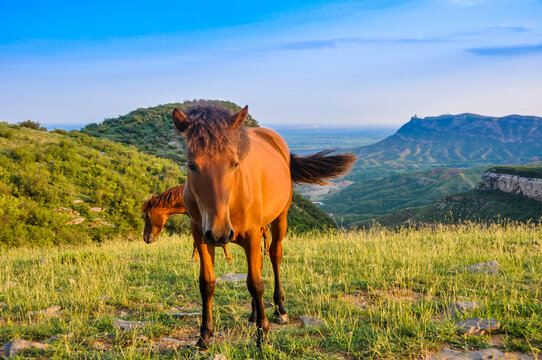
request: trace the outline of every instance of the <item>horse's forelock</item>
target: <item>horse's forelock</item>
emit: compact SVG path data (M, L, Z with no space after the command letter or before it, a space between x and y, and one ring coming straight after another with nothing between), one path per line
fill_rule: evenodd
M243 125L238 129L232 129L233 121L235 120L233 111L217 103L213 103L204 102L192 105L188 108L186 113L191 123L185 133L187 141L187 146L191 154L215 154L223 151L230 145L236 148L240 158L244 157L248 149L249 141L246 133L246 129Z

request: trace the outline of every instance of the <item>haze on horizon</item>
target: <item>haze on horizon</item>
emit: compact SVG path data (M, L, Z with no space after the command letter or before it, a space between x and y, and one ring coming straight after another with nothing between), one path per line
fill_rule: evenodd
M198 98L230 100L241 105L248 104L252 115L264 125L349 126L399 126L415 114L419 117L468 112L496 116L517 114L542 116L542 0L427 0L333 1L215 2L203 3L168 1L151 4L141 1L100 2L57 1L52 5L37 1L4 3L0 18L0 121L17 122L30 119L44 124L85 124L124 114L137 108Z

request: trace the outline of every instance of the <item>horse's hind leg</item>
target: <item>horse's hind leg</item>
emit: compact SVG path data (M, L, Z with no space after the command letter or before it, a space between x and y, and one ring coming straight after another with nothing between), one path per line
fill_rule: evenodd
M275 305L275 309L274 313L276 322L280 324L284 324L288 322L288 316L284 304L284 293L282 289L280 277L280 265L282 257L282 247L281 242L286 233L287 225L287 216L288 208L282 214L271 223L272 239L269 251L274 273L274 295L273 297Z
M268 257L269 255L269 229L267 226L263 226L265 227L262 227L262 235L264 239L264 257ZM256 303L253 299L251 305L251 314L249 318L249 323L253 323L256 322ZM263 268L263 261L262 263L262 270Z
M193 242L193 250L192 257L191 261L194 262L198 262L198 252L196 247L196 243L194 242Z
M226 257L229 262L232 262L232 257L227 247L227 245L226 245L223 247L224 253Z
M253 300L253 307L255 304L256 314L257 336L257 345L261 346L264 337L267 333L269 329L269 323L265 315L263 299L264 289L264 282L262 276L262 270L263 260L261 248L261 232L259 228L258 230L253 232L243 241L242 245L245 251L247 259L248 267L247 286Z
M264 257L268 257L269 255L269 228L266 226L265 225L262 229L262 233L264 240L264 247L265 251L264 253Z

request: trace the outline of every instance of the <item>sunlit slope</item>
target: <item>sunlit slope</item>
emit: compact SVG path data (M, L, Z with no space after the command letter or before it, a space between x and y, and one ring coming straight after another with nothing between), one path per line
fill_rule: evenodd
M130 234L139 237L143 223L139 207L149 193L158 193L185 180L177 165L171 161L142 153L135 148L92 137L76 132L68 133L64 131L52 132L41 131L0 123L0 220L0 245L41 244L51 244L97 240L121 234Z

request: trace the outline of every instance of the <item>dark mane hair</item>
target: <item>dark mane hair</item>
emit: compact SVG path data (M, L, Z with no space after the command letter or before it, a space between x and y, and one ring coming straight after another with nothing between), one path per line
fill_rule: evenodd
M144 214L155 207L171 207L183 200L183 194L184 184L179 185L164 191L164 192L148 200L142 205L141 210Z
M196 154L201 153L212 154L223 151L229 145L236 147L239 158L243 158L248 150L249 146L249 141L244 124L236 131L231 130L234 112L216 102L199 102L187 107L186 114L191 123L185 133L187 141L187 147L191 152Z

